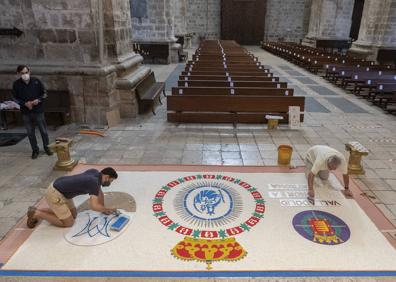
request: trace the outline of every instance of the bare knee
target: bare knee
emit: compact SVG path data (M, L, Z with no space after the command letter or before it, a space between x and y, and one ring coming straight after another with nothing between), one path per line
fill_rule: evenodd
M77 210L74 208L70 210L73 218L75 219L77 216Z
M73 216L68 217L67 219L61 220L62 224L62 227L69 227L73 226L74 222L75 221Z

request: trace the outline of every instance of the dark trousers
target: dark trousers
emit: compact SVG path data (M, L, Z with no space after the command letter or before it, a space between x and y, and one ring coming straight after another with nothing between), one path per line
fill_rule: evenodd
M0 111L0 123L1 129L2 129L6 130L7 128L6 114L5 111L1 110Z
M43 143L44 150L45 149L46 149L49 143L49 139L48 135L46 122L45 120L44 113L35 113L31 112L26 114L24 112L23 117L24 124L28 135L28 136L31 147L33 152L39 152L39 148L37 144L37 140L35 134L35 126L37 125L39 129Z

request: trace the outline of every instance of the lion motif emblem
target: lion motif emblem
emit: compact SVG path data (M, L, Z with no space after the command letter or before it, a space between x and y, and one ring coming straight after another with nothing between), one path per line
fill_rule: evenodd
M224 198L222 193L221 190L216 191L212 190L203 190L198 193L194 198L194 209L200 213L205 213L206 211L206 214L211 215L215 214L215 209L221 202L225 203Z

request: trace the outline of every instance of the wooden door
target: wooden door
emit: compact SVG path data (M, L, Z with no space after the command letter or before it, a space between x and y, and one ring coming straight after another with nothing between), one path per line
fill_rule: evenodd
M228 40L234 40L243 45L258 45L263 38L264 32L266 9L266 0L222 0L221 5L221 39Z

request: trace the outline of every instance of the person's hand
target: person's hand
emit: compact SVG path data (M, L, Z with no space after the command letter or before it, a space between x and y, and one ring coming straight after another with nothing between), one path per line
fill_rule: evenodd
M103 213L107 215L109 215L116 212L118 210L115 208L106 208L106 210L101 213Z
M313 189L309 189L308 192L308 196L307 198L309 202L313 205L314 205L315 198L315 194Z
M353 198L353 196L350 190L348 189L344 189L346 190L342 190L342 192L347 199Z
M33 105L37 105L39 102L39 100L37 99L33 100L32 103Z
M29 101L24 104L29 110L32 110L33 106L31 101Z

